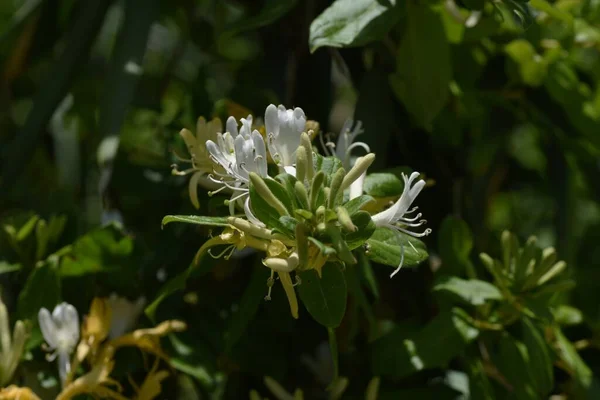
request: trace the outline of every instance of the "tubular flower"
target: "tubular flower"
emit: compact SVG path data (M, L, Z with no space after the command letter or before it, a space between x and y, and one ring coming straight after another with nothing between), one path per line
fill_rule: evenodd
M338 137L336 145L331 141L323 142L323 135L320 135L321 143L327 155L335 157L342 161L343 166L347 171L357 162L359 158L352 158L351 155L352 150L359 147L370 153L370 148L366 143L360 142L355 142L356 137L364 132L361 121L357 121L355 125L352 119L346 120ZM350 187L350 200L351 200L363 194L363 186L366 175L366 170Z
M0 351L0 386L5 386L11 379L18 365L23 352L27 336L27 330L23 321L16 321L13 332L11 337L8 312L4 303L0 299L0 342L1 346Z
M330 141L322 144L327 154L331 156L334 156L342 161L343 167L347 170L351 168L353 164L351 157L352 150L358 147L363 148L368 153L370 153L370 148L366 143L360 142L355 142L355 138L364 132L361 121L357 121L353 128L354 121L350 119L346 120L338 137L336 145ZM323 140L322 135L320 140Z
M53 351L48 358L50 362L58 355L59 375L63 384L70 370L71 366L70 356L78 342L80 336L79 317L76 309L70 304L63 302L55 307L51 315L45 307L40 310L38 316L39 323L43 336L51 351Z
M267 107L265 114L265 126L269 151L275 163L289 173L295 176L295 155L296 151L300 145L300 136L305 131L307 119L303 110L297 107L292 110L287 110L282 104L277 107L272 104Z
M226 188L231 189L234 193L230 201L230 210L233 215L233 209L234 201L238 200L243 200L248 195L249 173L253 172L263 177L267 177L267 159L266 148L263 137L256 129L250 135L240 134L234 138L228 131L218 145L211 141L207 141L206 146L213 160L225 170L224 174L215 173L218 177L209 176L211 180L224 186L212 193L216 193ZM243 125L242 132L245 130Z
M410 228L418 227L426 223L426 220L418 220L423 215L420 213L412 217L408 217L418 209L418 206L408 210L425 185L425 180L418 180L413 186L413 182L417 179L420 174L418 172L414 172L408 177L403 173L404 187L401 196L397 202L389 208L379 213L372 216L373 222L379 227L386 227L406 234L415 237L422 237L431 233L431 229L427 228L423 233L411 232ZM401 246L402 251L400 264L397 268L391 275L392 278L399 270L402 266L404 258L404 246Z
M206 140L216 140L222 129L222 124L220 119L216 118L208 122L202 116L197 121L196 136L186 129L181 130L180 135L183 139L190 153L191 159L180 158L185 162L191 163L191 168L181 171L178 170L176 165L173 166L172 173L176 175L186 175L192 173L189 183L189 187L190 199L195 207L199 209L199 203L197 193L197 186L201 185L208 188L214 187L214 183L206 177L216 169L207 151L206 144Z

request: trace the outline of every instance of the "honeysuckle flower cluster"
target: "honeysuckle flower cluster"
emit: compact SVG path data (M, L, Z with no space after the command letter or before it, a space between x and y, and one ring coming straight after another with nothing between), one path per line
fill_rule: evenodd
M429 234L430 228L418 233L413 230L426 223L411 205L425 185L418 172L403 177L404 187L400 198L387 209L370 215L361 208L373 198L363 195L363 187L367 172L375 157L367 144L355 140L363 131L361 122L347 121L335 142L321 138L324 155L319 154L311 144L316 132L309 128L317 125L308 120L302 108L289 109L271 104L265 109L263 133L253 125L252 114L237 121L232 116L226 121L226 132L213 132L222 125L217 121L212 123L210 133L201 122L198 136L194 137L187 131L181 131L191 153L194 175L189 184L196 186L199 173L218 187L211 194L222 192L232 193L228 201L230 215L221 234L208 240L198 252L197 259L206 253L214 256L212 247L225 246L218 256L230 257L235 251L250 247L265 253L263 264L271 269L266 300L270 297L276 274L283 285L294 317L298 315L298 304L294 287L300 283L298 273L308 270L316 270L319 275L326 262L336 262L346 265L357 263L352 251L362 246L368 253L369 247L367 241L376 229L388 230L400 249L400 260L391 276L398 272L404 261L404 245L412 245L405 235L419 238ZM366 154L355 158L351 152L361 148ZM190 190L193 204L197 205L197 193ZM212 162L212 171L208 168L207 158ZM223 226L222 219L216 225ZM203 223L212 224L205 218ZM270 162L276 165L269 169ZM205 148L200 147L203 139Z
M130 381L136 393L135 400L151 400L160 394L160 383L170 374L166 369L159 369L159 360L168 361L168 357L161 347L158 339L168 334L183 331L187 327L183 322L176 320L165 321L152 328L135 330L130 332L145 302L145 298L140 298L133 302L113 294L108 298L94 298L88 314L84 316L81 326L79 315L74 306L64 302L56 306L51 313L46 307L40 310L38 316L40 326L47 348L51 352L48 357L49 362L58 357L58 366L62 389L55 399L62 400L71 399L83 394L88 394L95 398L102 398L123 400L128 398L121 394L123 389L119 383L110 376L114 368L114 355L121 347L135 347L156 357L152 368L140 386ZM11 386L5 390L8 398L38 398L30 389ZM89 371L75 377L85 359L90 367ZM0 306L0 319L3 310Z

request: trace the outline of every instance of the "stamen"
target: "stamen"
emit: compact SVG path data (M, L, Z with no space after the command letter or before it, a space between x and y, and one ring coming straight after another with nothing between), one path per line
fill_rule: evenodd
M275 282L274 277L275 270L271 270L271 276L267 279L268 292L264 299L266 300L264 301L270 301L271 299L271 294L272 288Z
M420 213L413 218L407 218L403 217L398 221L405 222L409 222L407 223L413 222L421 218L422 214Z
M208 249L207 252L212 258L217 259L221 258L223 255L232 250L231 249L231 248L235 249L235 245L229 245L231 246L227 246L222 252L217 255L216 256L212 254L212 249Z

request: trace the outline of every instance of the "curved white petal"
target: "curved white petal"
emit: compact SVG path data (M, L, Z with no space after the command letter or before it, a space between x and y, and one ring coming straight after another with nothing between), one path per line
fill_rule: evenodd
M358 179L353 182L350 186L349 200L351 200L360 196L363 194L363 189L364 183L366 176L366 171L360 175Z
M405 184L402 194L398 201L391 207L373 216L372 219L378 226L394 224L407 212L411 205L425 185L425 180L420 180L413 185L412 183L420 174L417 172L413 172L408 178L403 173L403 177Z
M235 138L238 134L238 130L237 126L238 126L236 119L232 116L231 116L227 119L226 124L226 132L229 132Z
M41 308L38 314L38 319L40 328L45 341L53 349L57 347L57 327L54 322L50 313L46 308Z
M267 170L267 160L266 147L262 136L256 129L252 133L252 138L255 151L255 160L257 173L262 177L266 177L268 173Z

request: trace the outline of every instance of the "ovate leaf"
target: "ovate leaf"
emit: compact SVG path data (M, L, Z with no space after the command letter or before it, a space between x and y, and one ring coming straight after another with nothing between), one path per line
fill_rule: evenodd
M320 278L315 270L310 270L300 273L301 283L298 287L299 294L302 301L308 311L317 322L327 327L332 328L339 326L345 313L346 308L347 288L344 274L337 264L327 263L322 267L322 277Z
M431 131L433 120L444 106L448 98L449 85L452 75L450 53L450 48L440 16L423 3L407 2L407 26L399 49L397 53L397 72L390 76L390 83L395 93L415 119L418 125Z
M62 257L59 271L61 276L77 276L93 273L118 270L119 268L126 269L132 260L130 256L133 250L133 241L131 237L126 235L121 229L114 225L110 225L96 229L79 238L72 246L71 250L66 255Z
M425 369L444 367L455 357L462 353L466 346L478 336L479 332L468 323L463 310L455 308L438 315L423 328L419 330L406 331L397 327L387 334L373 343L371 354L372 369L374 374L400 378Z
M336 0L313 21L310 27L309 47L312 52L323 46L338 47L344 47L361 46L373 41L381 39L396 23L403 10L400 6L401 2L397 0Z
M425 245L422 241L418 239L398 231L383 227L379 227L367 241L368 246L368 250L367 254L370 259L378 263L394 267L399 266L402 256L402 249L404 249L404 255L403 266L415 266L427 259L428 255Z
M357 228L356 232L351 232L344 235L344 239L347 244L349 249L352 250L360 246L368 240L376 229L376 227L371 217L367 212L363 211L359 211L354 213L351 218L353 223Z
M61 284L57 270L55 266L49 263L45 263L33 269L29 275L23 289L19 295L17 305L17 319L30 319L37 323L37 314L42 307L48 308L52 312L53 307L60 301L61 295Z
M554 385L553 364L549 351L549 347L544 338L543 333L528 317L524 317L522 321L523 327L523 334L524 344L528 351L530 362L530 369L537 393L540 398L547 398Z
M499 289L491 283L475 279L467 280L453 276L442 280L434 286L433 290L436 291L449 293L456 296L460 299L472 305L482 305L489 300L501 300L503 297Z
M374 197L384 197L397 196L401 195L404 185L402 181L395 174L389 173L374 173L366 176L363 187L365 193Z
M536 394L533 386L531 373L532 373L531 357L525 344L516 339L506 332L503 332L495 349L491 357L494 364L502 374L514 388L515 399L524 400L531 400L540 398Z

